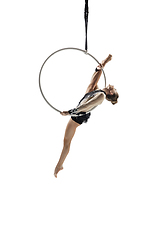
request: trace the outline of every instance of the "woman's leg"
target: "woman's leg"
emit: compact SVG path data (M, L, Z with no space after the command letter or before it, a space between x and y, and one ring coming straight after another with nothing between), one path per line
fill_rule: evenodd
M97 88L98 90L98 85L97 84L101 76L102 72L102 70L100 69L97 71L95 71L92 77L91 82L88 87L86 91L86 93L88 93L96 90Z
M101 64L97 66L97 71L95 71L92 77L91 82L88 87L86 93L88 93L92 91L96 91L94 90L98 89L98 85L97 85L102 73L102 69L106 64L108 62L112 59L112 55L110 55L104 60L103 60Z
M71 119L70 119L67 125L64 138L64 143L62 152L58 163L57 164L56 168L55 169L55 170L54 174L56 178L57 177L58 172L63 169L63 164L68 154L70 149L70 145L73 137L75 133L77 127L81 125L75 122Z

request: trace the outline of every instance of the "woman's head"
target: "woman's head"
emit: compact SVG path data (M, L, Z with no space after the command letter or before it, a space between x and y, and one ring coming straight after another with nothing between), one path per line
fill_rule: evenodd
M117 103L119 101L117 100L119 97L119 95L117 91L114 87L115 86L109 85L108 87L103 89L103 92L104 90L106 94L106 98L109 102L110 100L113 105Z

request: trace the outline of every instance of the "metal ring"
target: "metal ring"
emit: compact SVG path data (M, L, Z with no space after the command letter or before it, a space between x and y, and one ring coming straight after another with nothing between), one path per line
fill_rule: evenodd
M62 112L56 108L52 106L53 105L49 103L44 94L42 90L41 83L41 76L42 70L45 64L50 57L59 52L65 50L77 50L82 52L88 55L94 59L98 64L100 64L98 60L92 55L87 52L87 51L77 48L64 48L60 49L51 54L44 62L41 67L39 74L39 87L42 95L44 99L49 105L49 106L55 110L56 111L60 113ZM104 74L105 88L106 86L106 78L104 70L102 68L103 76Z

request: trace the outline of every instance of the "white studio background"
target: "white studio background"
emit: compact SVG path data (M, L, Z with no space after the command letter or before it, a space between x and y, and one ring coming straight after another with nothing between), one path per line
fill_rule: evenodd
M124 0L120 1L89 0L88 51L100 61L112 54L114 59L105 66L107 83L114 84L120 96L118 105L113 105L107 101L94 110L89 121L78 128L72 143L70 152L64 164L64 170L59 173L57 179L52 176L62 150L64 133L69 117L63 117L47 105L40 93L38 83L39 71L44 60L53 52L64 47L75 47L84 49L84 0L57 1L53 0L39 1L34 0L22 1L14 0L1 3L0 13L1 31L0 59L1 63L0 77L1 85L0 91L1 115L0 135L1 139L0 164L0 219L1 223L0 238L4 240L14 239L33 240L91 239L114 240L120 239L127 240L137 239L160 240L160 182L159 125L160 119L159 115L160 45L159 25L160 21L158 0L146 1L142 0L128 1ZM84 94L84 90L89 82L96 65L88 57L86 69L85 54L73 56L67 53L61 63L56 61L55 68L60 68L59 73L55 71L53 90L59 93L61 103L70 102L74 104L69 108L73 108ZM59 81L55 80L65 70L66 78L62 77ZM71 100L71 93L77 93L76 101Z

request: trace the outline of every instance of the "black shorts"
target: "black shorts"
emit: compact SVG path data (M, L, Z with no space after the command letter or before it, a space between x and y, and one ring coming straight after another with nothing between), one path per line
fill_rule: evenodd
M79 124L86 123L90 117L91 113L90 112L88 113L84 113L83 115L79 116L71 116L71 119L77 123ZM82 114L81 112L80 114Z

